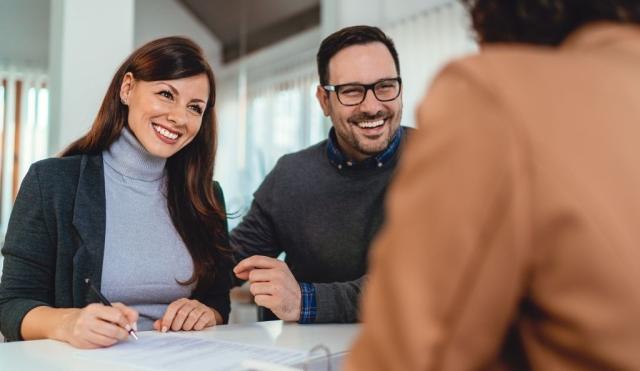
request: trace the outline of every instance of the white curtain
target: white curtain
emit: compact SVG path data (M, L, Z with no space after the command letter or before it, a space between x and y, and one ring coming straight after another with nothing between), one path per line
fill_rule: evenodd
M415 126L415 119L414 114L418 104L425 94L432 80L440 69L448 62L455 58L477 51L477 45L469 30L469 21L465 10L458 1L451 1L384 27L384 31L392 38L399 54L401 75L403 79L403 125L410 126Z
M239 99L222 98L218 110L218 117L221 124L220 147L216 176L222 183L225 192L228 211L243 214L249 207L253 193L281 156L307 147L326 138L330 127L330 122L324 117L315 97L316 88L318 84L315 72L308 69L273 77L262 81L255 81L247 83L246 114L246 128L239 131L241 117L238 113L240 106ZM240 219L230 219L230 227L235 226ZM231 147L230 142L236 143Z

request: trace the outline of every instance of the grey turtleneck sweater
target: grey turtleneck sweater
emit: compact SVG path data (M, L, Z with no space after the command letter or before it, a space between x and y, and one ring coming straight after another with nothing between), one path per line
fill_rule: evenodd
M172 222L167 208L165 165L166 159L154 156L147 152L126 127L119 138L103 153L106 203L106 216L105 245L101 289L104 295L112 302L121 302L139 311L138 329L142 331L152 329L153 321L162 317L168 304L178 299L191 296L194 285L184 286L177 283L189 279L193 272L193 262L187 249Z

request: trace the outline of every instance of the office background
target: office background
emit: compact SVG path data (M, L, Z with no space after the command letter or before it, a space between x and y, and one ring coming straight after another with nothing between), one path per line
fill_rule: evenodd
M6 229L13 202L21 180L32 162L57 154L67 144L88 130L114 72L126 56L137 47L155 38L172 35L187 35L202 46L215 72L217 81L217 111L220 133L215 177L223 186L229 212L234 214L229 227L235 226L249 206L253 192L281 155L301 149L326 137L331 124L323 115L315 99L317 81L315 54L322 38L345 25L366 24L379 26L394 39L400 56L404 104L403 125L414 126L414 110L436 72L450 59L475 51L477 47L468 29L468 21L460 4L454 0L110 0L0 0L0 241Z

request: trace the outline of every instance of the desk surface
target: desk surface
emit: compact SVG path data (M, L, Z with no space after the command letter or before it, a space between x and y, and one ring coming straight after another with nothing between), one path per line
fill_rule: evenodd
M231 341L249 344L308 351L316 345L321 343L328 346L333 354L347 351L354 340L359 328L358 324L331 324L301 325L294 323L284 323L280 320L247 324L229 325L213 327L203 331L189 333L189 336L200 338ZM78 358L74 356L78 350L65 343L49 340L37 340L0 344L0 370L18 370L22 371L41 370L69 370L114 371L113 365ZM117 367L120 371L126 368Z

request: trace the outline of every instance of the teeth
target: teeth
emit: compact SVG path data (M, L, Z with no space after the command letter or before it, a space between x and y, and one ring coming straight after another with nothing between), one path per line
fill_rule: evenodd
M168 131L168 130L156 125L153 125L154 129L159 133L165 137L172 140L176 139L178 136L178 134Z
M380 126L383 124L384 124L384 120L380 120L376 121L369 121L359 122L357 125L361 128L372 128Z

